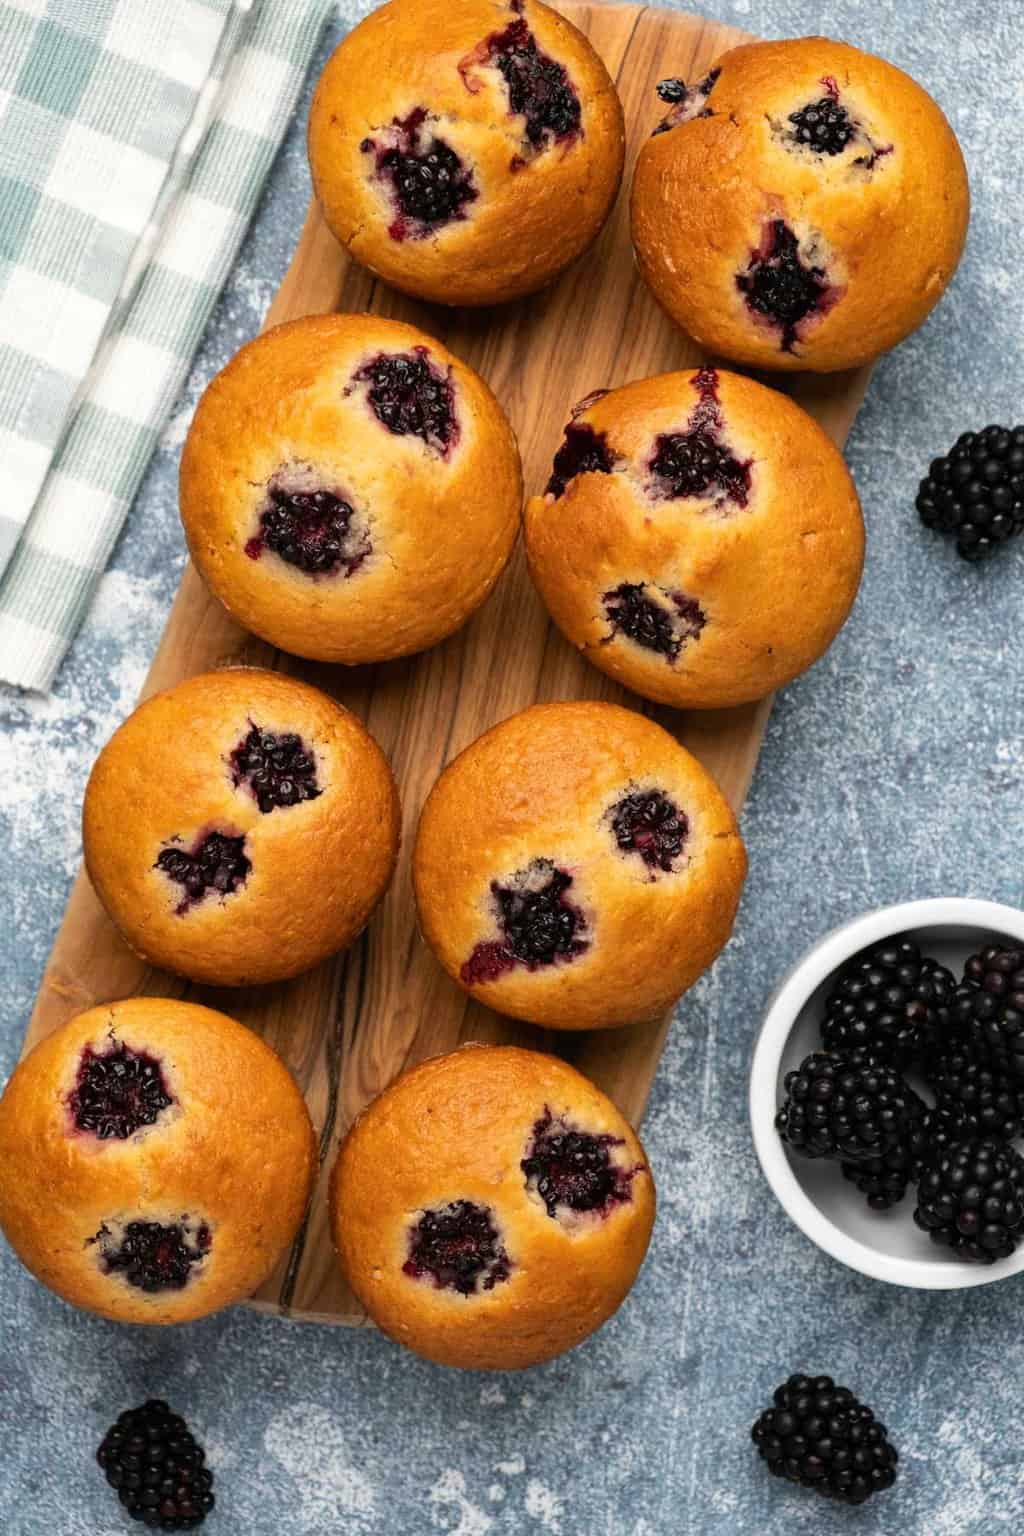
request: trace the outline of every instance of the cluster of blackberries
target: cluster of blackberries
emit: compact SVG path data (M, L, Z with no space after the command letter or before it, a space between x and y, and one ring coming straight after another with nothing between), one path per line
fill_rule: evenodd
M197 1530L214 1506L213 1473L205 1466L205 1454L183 1420L162 1400L151 1399L139 1408L125 1411L108 1431L96 1453L97 1460L128 1514L148 1527L165 1531Z
M752 1427L752 1439L770 1472L842 1503L859 1505L873 1494L891 1487L895 1480L898 1453L889 1441L885 1426L847 1389L836 1385L830 1376L793 1375L773 1394L773 1405L762 1413Z
M964 432L947 455L934 459L917 493L916 505L922 523L930 529L955 537L958 555L973 563L989 557L999 545L1024 531L1024 426L1008 428L993 424L978 432Z
M992 945L968 959L961 982L906 938L879 945L854 961L826 998L822 1030L823 1051L809 1055L785 1080L786 1098L775 1119L781 1138L799 1155L834 1160L875 1210L885 1210L901 1201L911 1183L916 1187L915 1223L935 1241L966 1261L988 1264L1011 1255L1024 1235L1024 1160L1011 1143L1024 1133L1024 948ZM917 1072L935 1100L929 1106L906 1078L908 1072Z

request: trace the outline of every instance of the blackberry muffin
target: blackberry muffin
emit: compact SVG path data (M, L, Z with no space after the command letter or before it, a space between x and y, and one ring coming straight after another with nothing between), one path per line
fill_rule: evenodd
M277 326L246 345L212 382L200 401L183 451L180 480L181 516L192 557L209 587L239 623L275 646L308 658L350 665L391 659L428 648L458 629L487 597L509 557L518 529L522 495L520 461L513 433L497 401L479 377L433 339L411 326L369 315L319 315Z
M757 699L801 673L826 650L850 612L863 565L864 529L858 498L842 456L817 423L787 397L741 376L705 367L695 372L666 374L589 397L577 407L555 459L546 494L529 501L525 525L530 572L557 625L594 665L639 694L681 708L722 707Z
M277 673L240 667L196 676L144 702L115 733L98 758L87 785L83 817L84 860L98 897L130 946L155 965L208 984L238 987L296 976L354 940L386 890L397 858L400 818L395 784L383 754L356 718L320 691Z
M611 1027L660 1017L709 966L730 935L746 870L746 858L733 813L709 774L667 732L643 716L607 703L568 702L533 706L499 724L472 743L442 774L423 808L412 862L421 931L449 975L481 1002L500 1012L558 1029Z
M374 11L346 37L327 64L312 103L307 145L315 191L329 227L355 260L403 291L440 304L485 305L518 298L549 283L590 245L606 220L620 185L624 152L623 114L612 80L587 39L557 12L536 0L392 0Z
M348 1284L376 1324L395 1341L438 1363L472 1369L520 1369L551 1359L578 1344L611 1316L628 1294L645 1255L655 1216L655 1188L643 1149L631 1128L609 1099L575 1070L556 1058L520 1049L472 1044L407 1071L365 1110L348 1133L334 1170L330 1198L333 1235Z
M962 252L969 216L968 178L958 142L940 108L915 81L888 63L845 44L814 37L740 46L723 55L700 83L666 78L658 90L669 111L639 154L632 190L632 230L640 270L663 308L703 347L725 358L763 368L830 371L864 363L893 346L923 322L950 282Z
M169 998L135 998L90 1009L38 1044L16 1069L0 1101L0 1224L13 1249L37 1279L67 1301L119 1322L165 1324L190 1321L245 1298L263 1282L296 1234L306 1208L317 1164L316 1138L302 1096L287 1069L262 1039L220 1012Z

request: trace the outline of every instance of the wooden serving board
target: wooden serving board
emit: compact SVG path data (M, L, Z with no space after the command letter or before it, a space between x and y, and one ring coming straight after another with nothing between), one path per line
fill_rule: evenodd
M523 1043L562 1053L602 1086L635 1123L642 1114L670 1021L618 1031L557 1035L504 1019L472 1002L446 977L418 935L410 879L411 850L420 806L444 765L489 726L535 701L577 698L616 700L654 715L702 759L738 810L752 776L771 703L686 716L644 705L587 664L552 626L529 580L520 548L490 600L463 631L429 653L397 663L350 670L306 663L276 651L240 630L187 567L146 684L145 696L203 670L238 662L278 668L320 685L361 717L389 756L398 779L404 810L402 853L391 891L367 932L353 948L292 983L240 992L199 988L148 967L126 948L101 909L84 871L78 877L46 971L25 1042L26 1049L85 1007L134 994L179 995L221 1008L260 1032L284 1057L301 1083L321 1136L322 1174L306 1226L253 1305L311 1321L359 1323L366 1319L343 1284L331 1251L326 1206L327 1179L340 1140L357 1112L405 1067L471 1039ZM544 484L572 404L596 388L696 364L699 353L665 318L636 275L629 239L628 194L633 158L660 116L654 83L668 74L694 79L743 34L696 17L628 4L560 0L562 10L590 36L616 79L624 103L629 140L624 190L600 241L555 287L529 300L490 312L450 311L409 301L349 262L312 205L296 253L265 323L326 311L368 311L413 322L436 336L484 375L511 416L521 446L528 494ZM867 370L855 374L799 379L787 384L841 445L853 421L867 383Z

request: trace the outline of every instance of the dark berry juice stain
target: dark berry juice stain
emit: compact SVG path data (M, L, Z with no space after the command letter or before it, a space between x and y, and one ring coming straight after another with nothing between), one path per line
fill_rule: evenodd
M565 68L540 49L525 19L519 18L502 31L492 34L460 67L468 86L472 64L494 65L502 75L508 94L510 113L525 118L525 137L536 152L558 141L567 141L581 133L581 104Z
M183 1289L191 1277L194 1267L202 1262L212 1245L210 1229L204 1222L194 1226L184 1216L181 1222L170 1225L141 1220L132 1221L125 1225L118 1243L105 1225L91 1242L99 1243L101 1265L105 1272L121 1274L129 1284L148 1293Z
M572 421L565 428L564 439L553 459L552 473L546 488L547 495L562 496L569 482L579 475L590 472L611 473L613 466L613 459L604 434L598 433L589 424Z
M245 837L212 832L201 837L190 851L174 845L160 851L155 866L184 889L182 899L176 911L180 915L203 900L211 891L223 896L238 890L245 883L252 866L244 851Z
M259 559L264 549L269 549L285 562L311 576L332 576L343 570L345 577L352 576L371 552L371 544L365 529L353 528L354 509L345 499L325 489L309 490L288 489L281 483L268 486L268 502L260 512L260 532L246 543L245 552L251 559Z
M427 347L417 345L410 354L381 354L365 365L355 374L353 383L366 383L369 403L379 422L394 435L414 435L439 452L446 453L459 437L454 408L454 392L450 369L443 371L432 362Z
M796 235L782 219L768 222L760 248L752 253L747 269L736 276L736 283L751 310L780 329L782 350L792 351L802 322L828 308L835 295L823 267L807 265L801 256Z
M602 600L606 616L611 627L610 640L617 634L622 634L644 648L665 656L670 663L676 660L687 641L698 639L707 622L705 614L696 600L681 593L669 593L660 588L636 583L623 583L616 588L604 594ZM649 593L659 593L659 598L652 597Z
M678 77L670 77L659 81L656 87L657 94L662 101L669 105L670 110L653 131L653 135L657 135L696 118L706 118L714 115L707 101L721 73L720 69L714 69L696 85L688 86L684 80Z
M75 1085L68 1097L68 1107L75 1126L79 1131L93 1134L101 1140L117 1139L126 1140L142 1128L154 1124L162 1111L174 1102L164 1079L160 1063L152 1055L112 1042L108 1049L98 1053L88 1046L83 1050Z
M609 1134L595 1135L582 1131L562 1117L556 1119L546 1106L543 1117L534 1125L530 1146L520 1166L525 1177L527 1189L539 1194L552 1218L556 1217L560 1206L573 1211L606 1214L614 1206L632 1199L631 1187L635 1170L617 1167L611 1160L611 1148L623 1145L622 1140Z
M465 1296L490 1289L510 1277L511 1263L499 1237L490 1209L464 1199L425 1212L409 1233L409 1256L403 1266L403 1273L416 1280L428 1275L438 1289L452 1289Z
M845 107L829 94L815 101L808 103L790 115L788 120L793 126L793 141L815 153L834 156L843 152L858 132Z
M516 874L508 886L494 880L491 887L501 939L478 943L461 969L461 980L470 986L494 980L519 963L531 971L559 962L568 962L587 950L583 913L569 901L566 894L573 884L572 876L557 868L550 860L537 859L525 870Z
M715 369L706 366L696 374L693 381L699 398L683 432L660 435L656 440L649 468L654 479L649 491L659 498L711 497L718 505L730 502L741 507L747 505L751 481L751 460L740 461L723 440L724 426L718 395L718 375Z
M879 162L894 153L895 145L891 144L882 146L871 145L869 152L859 156L853 161L854 165L872 172Z
M379 142L372 138L365 138L359 146L363 153L375 155L375 176L389 187L396 215L389 227L390 237L397 240L424 238L438 227L467 217L466 209L479 195L470 170L452 147L428 128L429 114L420 106L403 119L395 118Z
M246 784L256 800L262 814L318 798L322 792L318 785L315 759L298 734L290 733L275 733L263 730L252 723L250 730L234 749L229 758L232 780L236 787Z
M630 792L617 802L611 809L611 829L617 845L623 852L637 853L651 871L672 872L690 833L688 818L665 793L659 790Z

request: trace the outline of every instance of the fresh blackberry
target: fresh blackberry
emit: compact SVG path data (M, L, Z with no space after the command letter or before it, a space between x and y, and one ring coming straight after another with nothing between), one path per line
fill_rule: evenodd
M977 562L992 554L999 545L1024 531L1024 426L1008 428L993 424L978 432L964 432L947 455L934 459L917 493L916 508L925 527L957 537L957 553L967 561Z
M953 1007L954 1022L966 1041L987 1055L992 1066L999 1071L1020 1079L1024 1078L1024 948L992 945L967 960L963 982L956 992Z
M953 974L935 961L922 955L918 947L907 939L892 939L875 947L854 961L826 999L822 1040L828 1051L856 1048L867 1048L877 1059L902 1068L921 1054L932 1054L944 1044L949 1031L952 1005L956 984Z
M833 1054L813 1053L785 1077L786 1099L776 1117L776 1127L783 1140L802 1156L856 1162L882 1157L904 1142L914 1126L924 1121L926 1106L893 1067L876 1061L865 1052L853 1050Z
M794 136L798 143L817 153L833 156L842 152L854 136L856 129L844 107L828 95L818 100L807 104L797 111L789 115L789 122L794 126Z
M869 1208L880 1211L889 1209L902 1200L909 1186L918 1180L931 1146L929 1135L931 1112L923 1119L914 1119L901 1140L884 1155L855 1162L842 1162L842 1173L865 1197Z
M129 1515L149 1527L169 1531L197 1529L214 1506L213 1474L205 1465L205 1454L182 1418L172 1412L165 1401L149 1400L140 1408L124 1412L106 1434L95 1456Z
M957 1257L971 1263L990 1264L1013 1253L1024 1228L1024 1160L1010 1145L984 1138L961 1141L934 1155L919 1180L915 1223L938 1244L950 1248Z
M794 1374L774 1392L774 1405L763 1412L752 1428L752 1439L771 1473L845 1504L859 1505L873 1494L893 1486L899 1454L888 1439L886 1428L848 1389L836 1386L831 1377Z
M981 1136L1009 1142L1024 1133L1024 1084L992 1066L984 1053L971 1044L957 1044L931 1068L930 1079L936 1093L936 1106L930 1117L935 1132L941 1132L942 1144ZM949 1135L955 1125L959 1133L954 1138Z

